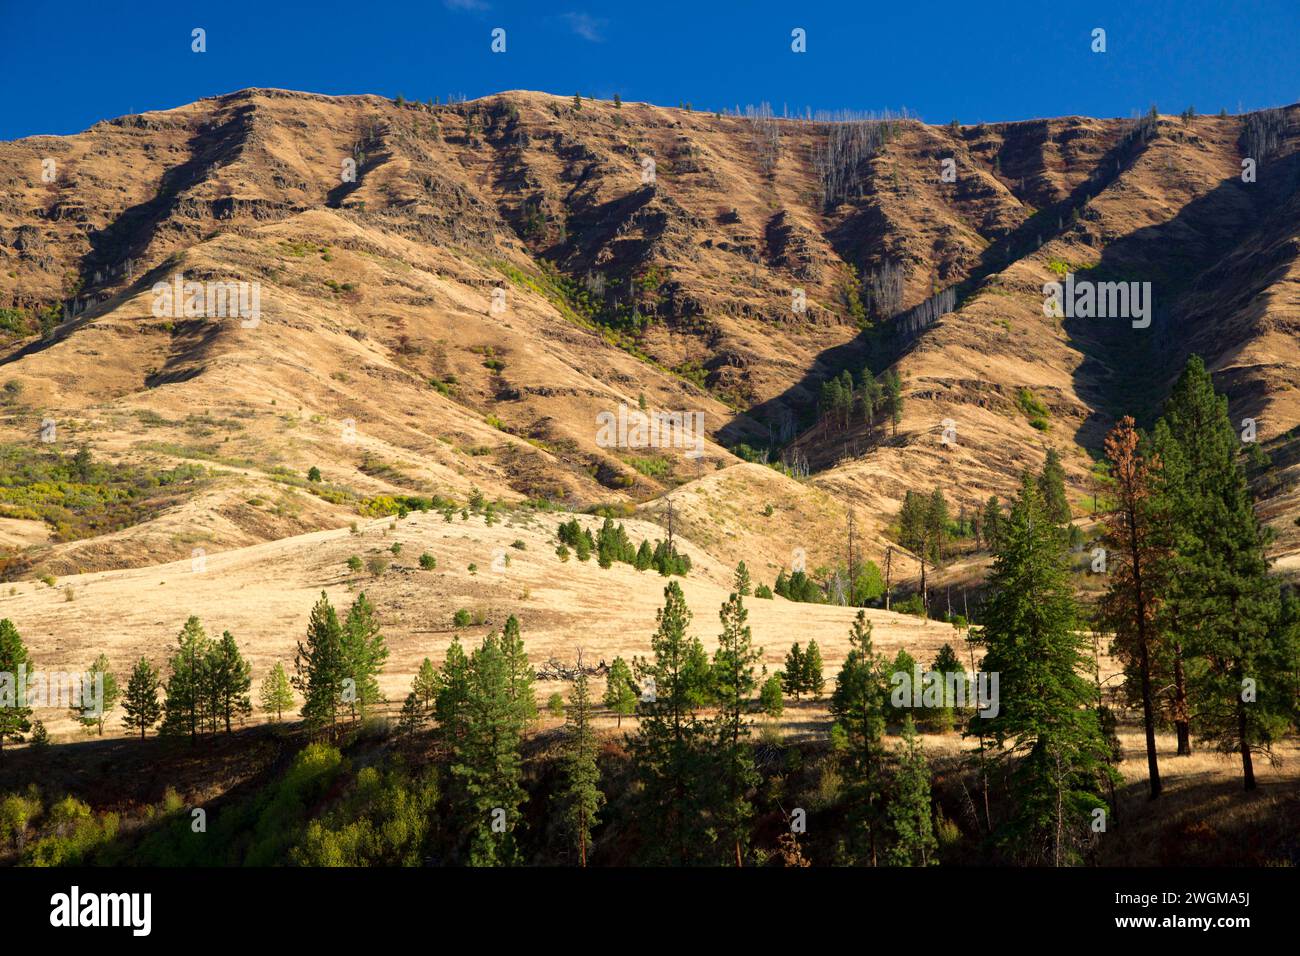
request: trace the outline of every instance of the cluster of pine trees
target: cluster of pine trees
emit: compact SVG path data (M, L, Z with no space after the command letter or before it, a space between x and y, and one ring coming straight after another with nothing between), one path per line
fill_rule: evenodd
M784 669L778 672L783 693L793 696L797 701L801 694L810 694L815 697L820 697L824 688L823 666L820 650L815 640L810 640L806 649L801 650L799 643L793 644L785 659Z
M1245 790L1255 789L1254 757L1272 758L1274 744L1296 721L1300 687L1300 603L1271 575L1265 551L1270 536L1257 517L1246 474L1243 447L1229 417L1226 398L1215 392L1210 374L1198 356L1191 357L1151 434L1140 433L1131 417L1120 420L1105 442L1116 506L1102 518L1110 584L1098 610L1098 626L1114 634L1114 650L1124 663L1126 695L1142 711L1147 748L1150 797L1157 798L1162 791L1155 742L1155 729L1172 725L1177 733L1179 756L1191 754L1194 738L1240 757Z
M228 630L216 641L208 637L199 619L191 615L180 632L167 664L169 676L164 680L158 668L143 655L134 666L122 697L124 727L143 738L156 723L163 735L198 737L222 730L229 733L252 713L251 669ZM294 687L303 694L302 718L311 730L332 729L343 719L357 720L382 699L376 680L389 654L373 606L362 592L341 622L324 592L311 612L306 639L298 644L294 675L291 679L278 661L259 687L261 708L279 719L294 705ZM103 703L98 712L86 701L73 715L88 728L102 731L103 721L120 695L116 679L108 669L107 657L99 656L87 676L103 675ZM0 622L0 647L4 642L6 622Z
M653 547L644 539L638 548L633 547L622 523L616 524L608 516L595 536L580 525L576 518L559 525L557 535L559 542L556 551L561 560L567 560L571 549L580 561L587 561L595 553L601 568L610 568L614 562L626 563L641 571L653 569L665 576L675 575L684 576L691 570L690 556L679 552L671 541L657 540Z
M874 426L878 412L891 422L895 432L902 419L903 401L899 374L892 369L886 371L878 380L868 367L863 367L856 377L848 369L822 383L818 406L820 421L830 429L838 431L846 429L857 421Z

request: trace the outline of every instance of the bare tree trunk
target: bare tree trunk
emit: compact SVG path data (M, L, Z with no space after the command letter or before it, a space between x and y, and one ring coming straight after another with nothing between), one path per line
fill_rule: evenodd
M1247 717L1244 702L1238 699L1237 704L1240 750L1242 758L1244 781L1244 790L1249 791L1257 789L1257 785L1253 768L1253 760L1248 737Z
M1174 648L1175 719L1175 724L1178 741L1177 756L1188 756L1192 754L1189 713L1186 690L1186 684L1182 658L1182 648L1180 643L1175 643Z

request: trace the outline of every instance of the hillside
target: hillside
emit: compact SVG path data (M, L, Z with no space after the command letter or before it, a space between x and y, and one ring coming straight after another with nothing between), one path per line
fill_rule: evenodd
M199 464L211 474L176 488L178 498L103 536L46 542L16 510L4 530L14 575L132 567L342 526L377 494L548 500L578 507L619 501L658 514L670 488L702 501L715 475L739 501L777 493L760 470L736 468L738 442L811 468L811 478L781 490L791 507L825 515L806 543L755 543L771 566L795 545L832 553L844 507L856 510L869 552L880 555L885 524L907 488L943 485L957 507L1009 492L1022 468L1039 466L1046 445L1060 450L1081 508L1104 427L1122 411L1148 421L1188 351L1199 350L1231 399L1233 419L1251 417L1277 461L1265 503L1284 568L1297 554L1295 429L1300 420L1297 283L1300 111L1295 108L1234 117L1075 118L936 128L905 117L800 120L713 114L513 92L452 106L247 89L178 108L103 121L80 135L0 143L0 301L5 303L3 439L31 445L44 420L56 421L55 446L152 472ZM879 422L834 429L815 420L821 380L865 364L901 374L905 405L896 433ZM1153 323L1044 317L1042 285L1064 273L1152 282ZM703 414L702 454L602 446L596 416L643 403L648 410ZM185 280L259 283L261 312L255 324L197 315L154 316L154 283ZM953 310L933 320L907 312L937 291L952 290ZM1241 157L1259 152L1256 182L1241 182ZM1023 408L1024 389L1046 412L1035 425ZM312 466L324 481L303 488ZM956 442L940 440L949 419Z

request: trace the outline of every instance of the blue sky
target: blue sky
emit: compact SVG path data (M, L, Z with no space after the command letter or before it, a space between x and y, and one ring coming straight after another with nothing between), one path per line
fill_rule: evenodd
M1191 104L1203 112L1256 108L1300 101L1300 1L1130 0L1113 3L912 0L908 2L694 2L631 0L616 3L497 0L431 0L383 3L273 0L205 2L0 0L5 79L0 86L0 140L35 134L77 132L104 118L184 104L200 97L256 86L418 98L480 95L517 88L638 100L708 109L768 101L777 109L908 109L929 122L978 122L1073 114L1126 117L1155 103L1169 113ZM207 53L191 53L191 29L206 29ZM506 53L491 53L491 30L506 29ZM806 30L807 53L791 52L791 30ZM1092 53L1092 29L1106 29L1107 52Z

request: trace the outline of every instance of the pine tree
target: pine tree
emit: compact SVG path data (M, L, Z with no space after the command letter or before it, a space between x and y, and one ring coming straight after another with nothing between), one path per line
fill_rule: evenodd
M701 708L713 702L715 697L713 681L714 677L707 652L699 638L692 638L688 643L687 653L682 670L682 676L689 702L693 708Z
M123 725L132 732L139 728L142 741L145 737L146 731L158 721L162 714L162 708L158 700L158 691L161 685L160 674L147 659L141 657L133 669L123 701L124 716Z
M1064 542L1059 529L1047 516L1035 481L1027 474L1001 535L984 610L985 622L977 641L987 649L980 669L1000 675L998 710L994 715L973 717L998 746L1002 761L1014 761L1008 810L996 836L1002 849L1028 863L1062 866L1075 861L1088 834L1092 811L1106 803L1098 791L1100 779L1110 773L1091 688L1082 675L1091 665L1070 584Z
M1063 527L1070 523L1071 513L1064 483L1065 474L1059 455L1055 449L1049 448L1047 452L1044 467L1038 478L1038 488L1046 515L1053 523Z
M537 720L539 716L533 687L535 671L527 656L518 619L512 614L506 620L502 634L501 646L507 667L510 698L517 708L525 726Z
M748 739L750 731L745 714L755 686L754 665L761 657L761 652L754 649L742 595L734 592L722 606L720 613L722 629L713 663L714 684L718 713L715 723L716 743L712 750L718 769L719 796L716 815L727 846L734 846L735 864L741 867L753 808L749 795L759 781Z
M1188 695L1195 704L1197 736L1225 752L1240 753L1245 790L1256 789L1253 753L1271 754L1272 744L1283 731L1292 705L1286 694L1286 643L1279 625L1281 609L1278 585L1270 576L1265 549L1269 536L1257 518L1239 454L1240 447L1228 416L1227 400L1215 392L1210 374L1198 356L1191 356L1155 429L1154 443L1162 463L1158 497L1169 518L1171 548L1161 574L1168 583L1160 623L1179 636L1186 658L1195 660L1188 674Z
M692 618L678 582L670 582L665 589L665 605L656 613L657 629L651 639L653 661L637 660L637 672L643 686L653 687L654 700L642 702L642 714L637 733L629 741L635 776L641 787L638 816L645 834L644 853L648 862L688 864L704 856L714 840L706 824L703 802L707 772L699 753L706 729L696 713L685 672L690 643L685 632Z
M110 669L110 664L106 655L100 654L84 676L82 699L79 707L73 707L74 718L89 732L97 732L102 738L105 721L109 712L116 706L120 692L115 676Z
M340 640L340 652L344 679L354 681L350 688L345 686L344 701L349 707L351 717L355 720L359 713L363 716L368 709L382 700L377 680L389 653L378 623L374 606L363 592L355 599L343 623Z
M438 725L439 740L448 753L454 754L465 734L466 702L469 691L469 661L456 635L448 648L439 677L438 689L434 709Z
M617 726L621 727L622 716L629 716L635 712L638 696L633 680L632 672L622 657L616 657L610 666L607 677L603 703L617 715Z
M781 677L779 673L773 673L763 682L760 692L760 705L764 713L775 721L780 719L784 710L784 704Z
M885 726L885 709L888 705L888 686L884 662L873 649L871 624L860 609L850 632L850 650L841 668L831 700L830 710L847 742L842 765L850 812L850 848L858 859L876 866L882 846L882 817L884 752L881 739Z
M427 656L422 662L414 679L412 689L416 696L420 706L422 717L422 721L433 714L440 684L438 670Z
M481 645L469 656L467 693L464 702L464 735L452 754L451 772L465 798L456 802L462 813L463 830L469 833L468 859L472 866L513 865L519 861L516 831L522 824L521 806L528 796L522 785L522 758L519 750L528 711L513 694L511 664L500 634L488 634Z
M198 618L190 616L178 636L176 647L169 661L171 675L166 684L166 694L163 719L159 732L169 735L189 734L193 743L210 718L210 698L207 674L207 662L211 644Z
M742 597L748 597L751 593L751 582L748 570L743 560L738 563L735 573L735 578L733 588L735 592Z
M27 706L28 702L19 691L20 675L31 668L29 654L16 627L9 618L0 620L0 759L3 759L3 746L6 739L22 742L24 734L30 731L32 709Z
M1002 515L1000 503L996 496L991 496L985 504L982 523L984 540L989 550L996 550L1000 542L1000 531L1002 523Z
M794 643L785 658L782 684L784 692L798 700L800 693L805 690L804 680L805 674L804 654L799 644Z
M802 659L802 671L801 684L802 688L816 698L820 698L824 690L825 682L823 675L823 663L819 648L815 640L810 640Z
M586 867L592 830L598 821L597 814L606 801L599 787L600 776L597 764L598 742L591 724L591 703L587 676L579 660L578 672L570 692L563 760L563 782L557 796L562 821L576 842L581 866Z
M274 713L277 722L281 721L283 712L292 707L294 700L288 677L281 662L277 661L273 668L263 679L260 689L260 702L263 712Z
M400 732L409 736L419 729L425 719L425 709L418 694L412 689L407 695L400 710L398 723Z
M901 388L901 380L896 370L890 369L884 374L883 379L885 409L889 415L892 428L892 434L896 436L898 427L902 420L903 406L903 398Z
M943 706L933 713L932 718L929 722L932 729L945 733L951 731L956 720L958 693L965 702L967 680L965 670L951 644L944 643L931 666L931 670L940 676L944 683ZM950 684L947 675L956 675Z
M1156 745L1156 711L1152 669L1161 642L1155 623L1157 596L1161 590L1157 570L1165 558L1158 541L1160 518L1154 511L1152 497L1154 474L1159 472L1159 459L1150 460L1139 454L1139 437L1132 417L1122 417L1104 441L1117 500L1115 508L1103 516L1105 545L1110 583L1097 609L1100 624L1115 634L1114 651L1123 663L1128 696L1141 702L1146 743L1150 799L1158 798L1162 791Z
M335 611L323 591L311 613L305 642L298 642L292 686L303 696L303 704L300 712L310 730L333 729L344 694L344 681L347 676L342 647L342 630Z
M927 503L924 519L925 545L932 563L937 566L942 566L945 559L945 550L948 537L950 514L945 497L941 489L936 486Z
M251 669L240 653L233 637L229 631L224 631L221 640L214 643L209 653L207 664L208 677L212 691L210 710L214 720L222 720L227 734L231 733L233 720L237 718L241 721L253 712L249 694L251 683Z
M909 714L902 728L903 747L893 779L886 816L892 842L885 854L885 863L895 866L929 866L935 863L934 855L938 845L932 822L930 770L919 741L915 726Z

